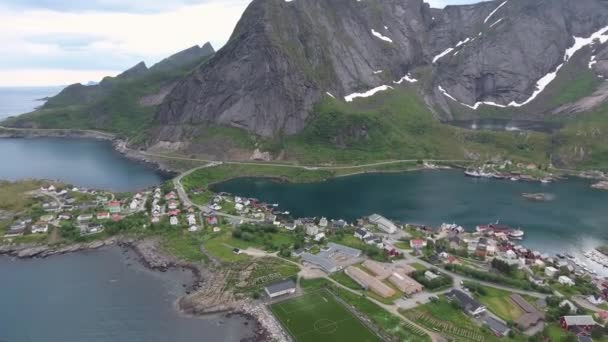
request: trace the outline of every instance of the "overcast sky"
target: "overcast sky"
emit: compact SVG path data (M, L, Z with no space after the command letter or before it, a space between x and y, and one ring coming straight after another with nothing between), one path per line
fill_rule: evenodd
M24 86L59 85L100 80L103 76L116 74L143 60L150 65L175 52L210 41L216 49L225 44L236 23L250 0L24 0L0 0L0 86ZM473 0L426 0L434 7L444 7L444 5L477 2Z

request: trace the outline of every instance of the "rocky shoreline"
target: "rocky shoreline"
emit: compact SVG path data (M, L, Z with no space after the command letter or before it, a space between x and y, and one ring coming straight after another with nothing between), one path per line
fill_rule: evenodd
M207 307L200 307L207 302L198 301L197 293L207 293L215 287L215 272L211 269L200 264L195 264L181 261L173 256L166 253L161 249L159 240L154 238L139 239L128 237L112 237L108 239L85 243L78 243L62 246L56 246L25 244L0 245L0 256L7 256L20 259L45 258L54 256L96 250L106 247L116 246L133 251L142 265L147 268L155 271L164 272L174 268L186 269L192 272L194 280L191 284L185 285L185 295L177 301L177 309L182 313L194 316L203 316L211 314L224 314L226 318L237 315L255 323L256 328L252 337L245 340L251 342L276 341L291 341L263 304L256 305L251 300L243 299L236 301L227 301L222 305L214 305ZM213 301L223 302L221 295Z

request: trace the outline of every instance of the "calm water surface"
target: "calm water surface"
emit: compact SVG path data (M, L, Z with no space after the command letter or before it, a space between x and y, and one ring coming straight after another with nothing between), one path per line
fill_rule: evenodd
M608 192L591 189L589 181L573 178L566 181L550 184L473 179L464 177L461 171L423 171L392 174L372 174L333 179L325 182L310 184L287 184L265 179L236 179L216 186L215 190L228 192L244 196L259 198L270 203L279 203L282 210L289 210L295 217L320 216L350 220L374 213L379 213L391 219L402 222L428 224L436 226L444 222L455 222L470 230L479 224L485 224L499 220L503 223L522 227L526 232L525 245L548 252L586 249L608 241ZM520 197L523 192L545 192L553 195L555 200L548 202L532 202Z
M59 180L78 186L82 186L119 191L132 191L159 184L165 179L149 166L126 159L114 150L109 142L83 139L37 138L35 139L0 139L0 158L3 162L0 168L0 179L16 180L31 178Z
M44 104L45 103L41 99L55 95L61 91L63 87L62 86L56 87L0 87L0 120L4 119L8 117L33 111L36 108Z
M164 342L214 342L218 341L235 342L252 335L252 324L246 325L245 319L214 316L206 318L192 318L183 316L175 310L174 303L183 292L183 284L192 281L190 273L183 271L173 271L165 273L150 271L141 266L130 253L126 254L119 248L102 250L54 257L42 260L12 260L6 257L0 258L0 273L2 277L0 296L0 340L12 342Z

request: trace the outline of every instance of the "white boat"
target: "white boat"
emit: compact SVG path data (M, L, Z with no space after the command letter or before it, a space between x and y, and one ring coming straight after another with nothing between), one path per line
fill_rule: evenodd
M517 181L520 179L516 177L511 177L510 180L513 181Z
M525 232L520 229L516 229L509 232L509 237L513 239L519 239L517 240L523 239Z
M482 176L482 174L480 172L476 171L472 171L466 170L465 173L466 176L476 178L481 178Z
M550 183L551 181L550 179L544 178L545 179L541 179L541 183L546 184Z

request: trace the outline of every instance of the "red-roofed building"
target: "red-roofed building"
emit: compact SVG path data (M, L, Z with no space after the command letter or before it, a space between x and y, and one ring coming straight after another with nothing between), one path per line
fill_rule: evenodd
M177 210L172 210L168 212L169 216L176 216L180 214L180 210L176 209Z
M105 220L110 218L110 213L106 212L98 212L96 216L98 220Z
M177 194L176 196L175 192L171 191L171 192L165 195L165 199L168 200L173 200L177 198Z
M111 216L112 221L117 222L122 220L122 216L118 214L114 214L113 216L112 214L112 218Z
M427 244L428 243L424 240L420 239L412 239L414 240L410 240L410 247L414 249L420 249L424 248Z
M113 201L108 204L108 209L110 212L111 213L120 213L121 211L121 203L118 201Z
M207 223L210 225L216 225L220 222L218 222L218 218L215 216L209 216L211 217L207 217Z

